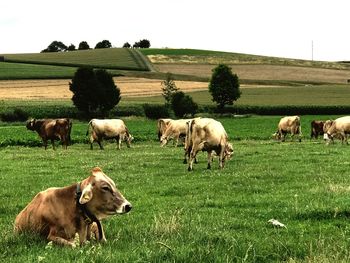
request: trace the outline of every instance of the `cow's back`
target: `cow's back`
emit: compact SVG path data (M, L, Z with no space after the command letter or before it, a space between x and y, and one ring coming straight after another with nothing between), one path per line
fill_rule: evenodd
M126 131L126 127L124 122L122 121L124 120L116 119L94 119L90 122L94 132L100 137L100 136L108 138L112 138L121 133Z
M334 121L335 129L339 131L343 131L347 133L349 133L350 131L350 116L344 116L346 117L342 117L338 118Z

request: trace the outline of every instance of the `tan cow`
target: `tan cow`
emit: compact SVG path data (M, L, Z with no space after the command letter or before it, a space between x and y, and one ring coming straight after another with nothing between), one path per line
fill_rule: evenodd
M177 120L171 120L168 124L164 134L160 137L161 147L165 146L170 138L174 138L175 143L175 147L177 147L180 136L183 137L187 136L186 135L186 130L187 124L186 124L190 119L181 119Z
M160 141L161 136L165 133L167 126L172 119L158 119L157 122L157 128L158 138Z
M346 116L344 117L340 117L333 121L334 120L327 120L324 125L323 127L324 135L324 139L328 141L326 142L329 143L329 141L333 141L334 137L337 137L341 139L342 143L344 142L348 144L347 138L350 133L350 116Z
M222 169L226 160L230 158L233 153L233 149L232 144L228 142L228 137L226 132L224 128L221 123L213 119L209 118L196 118L191 121L189 129L188 139L186 141L187 148L190 150L188 171L193 170L193 163L199 151L206 151L208 155L207 169L211 169L212 153L213 151L218 155L219 159L219 167Z
M54 140L60 140L64 148L66 149L71 139L70 135L72 126L71 120L67 118L61 118L59 119L32 119L27 122L26 126L28 130L36 131L41 138L44 144L45 149L47 149L47 143L50 139L54 150L55 148Z
M60 245L65 245L75 247L74 239L77 232L79 236L79 240L81 245L90 238L92 222L98 226L98 233L97 237L101 242L106 240L100 220L115 214L123 214L129 212L132 206L117 189L113 180L106 175L99 167L95 167L89 177L79 183L76 183L70 186L59 188L50 188L37 194L34 198L17 216L15 220L14 229L16 233L27 232L41 235L48 240Z
M93 150L93 142L96 141L99 145L101 150L103 147L101 143L103 139L116 139L118 144L118 149L121 149L121 141L126 141L128 149L130 147L132 139L133 141L133 136L129 132L123 120L119 119L92 119L88 125L88 129L86 133L86 137L91 131L90 138L90 149Z
M284 141L287 134L291 134L291 139L293 140L294 135L298 135L299 139L299 143L301 141L301 137L302 135L301 130L300 117L298 116L288 116L281 118L278 125L278 129L276 133L272 135L274 138L279 140Z

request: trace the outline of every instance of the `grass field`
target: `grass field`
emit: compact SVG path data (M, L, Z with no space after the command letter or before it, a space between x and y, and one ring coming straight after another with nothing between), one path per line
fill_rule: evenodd
M350 147L336 143L327 147L322 140L310 141L307 137L301 142L278 143L268 138L276 128L278 117L253 116L249 118L221 119L233 142L235 152L232 160L228 161L223 171L218 170L216 159L212 170L206 170L205 155L199 154L199 164L195 165L193 172L187 172L186 165L182 164L183 152L182 147L160 147L156 141L155 122L142 119L128 118L124 120L137 140L129 150L123 145L122 150L118 151L115 144L107 143L104 152L96 148L92 152L84 142L87 123L73 122L73 137L77 142L65 151L60 147L55 151L34 146L20 146L0 147L0 185L1 189L0 218L0 261L13 262L233 262L344 262L350 261L350 255L348 250L350 229L348 223L350 213L348 205L350 179L346 176ZM46 246L46 241L30 236L13 236L12 224L16 215L32 198L37 192L52 186L65 186L83 180L93 166L99 166L118 183L119 188L133 205L133 209L128 215L106 219L104 225L108 243L101 246L93 242L77 249ZM14 126L1 126L1 142L6 137L21 138L26 141L37 140L36 135L19 123ZM302 129L307 136L309 130L308 125L311 119L324 119L332 116L302 116ZM286 224L287 228L277 229L266 223L272 217Z
M85 50L66 52L37 53L23 54L4 54L5 61L10 62L15 62L37 64L68 66L88 66L113 69L136 70L146 71L150 70L143 57L139 54L137 50L121 48L109 48L107 49L103 49Z

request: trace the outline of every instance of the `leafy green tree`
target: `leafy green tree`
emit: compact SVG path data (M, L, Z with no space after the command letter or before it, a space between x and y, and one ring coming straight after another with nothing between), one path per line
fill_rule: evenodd
M76 49L75 45L73 44L72 44L68 46L67 51L75 51Z
M212 70L212 76L209 85L209 91L212 96L212 100L217 103L218 108L221 110L223 109L225 105L233 105L233 102L240 98L241 93L240 88L239 79L237 75L232 73L231 68L224 64L221 64Z
M178 91L178 88L177 88L172 76L172 74L168 72L164 81L161 82L162 90L162 96L163 96L165 100L165 104L169 106L171 103L171 99L173 94Z
M81 111L90 116L94 114L99 114L105 116L112 108L118 104L121 98L120 95L120 90L115 84L113 80L112 75L105 70L100 69L95 71L91 68L78 68L72 80L69 84L70 89L73 93L72 101L75 106Z
M150 48L151 45L149 40L145 39L141 40L137 42L134 43L133 47L136 48Z
M59 41L53 41L47 48L41 51L41 53L54 52L62 52L67 50L67 46L61 42Z
M86 41L83 41L79 43L78 50L86 50L90 49L90 47Z
M171 105L173 110L176 117L181 118L185 116L183 115L189 114L193 116L197 111L198 110L198 106L193 100L191 96L187 95L184 92L180 91L173 94L171 100Z
M105 40L102 41L97 43L95 47L95 49L104 48L111 48L112 46L110 42L111 41Z
M131 47L130 43L127 42L123 44L123 48L131 48Z

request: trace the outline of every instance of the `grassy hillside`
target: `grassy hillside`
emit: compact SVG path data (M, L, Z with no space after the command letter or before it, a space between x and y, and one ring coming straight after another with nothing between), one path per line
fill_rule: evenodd
M36 64L63 66L89 66L101 68L129 70L150 71L150 69L146 62L146 60L137 50L121 48L110 48L108 49L102 49L84 50L68 52L39 53L21 54L9 54L3 55L6 62L14 62Z

